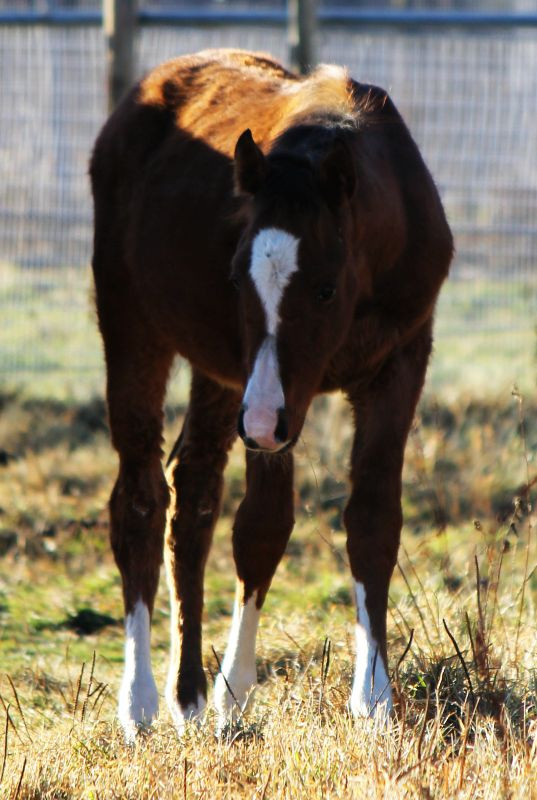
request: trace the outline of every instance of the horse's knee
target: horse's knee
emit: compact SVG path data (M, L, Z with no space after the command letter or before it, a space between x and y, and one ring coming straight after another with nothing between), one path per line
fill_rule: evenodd
M122 465L110 499L110 539L115 559L123 578L126 605L136 602L136 593L147 596L148 604L152 608L152 595L156 589L162 557L166 511L169 501L169 491L160 464L156 464L151 468L135 468Z
M180 458L172 474L175 507L172 512L167 537L167 545L174 554L176 561L196 567L200 562L204 562L211 542L213 530L219 514L223 487L222 473L226 460L209 460L202 463L182 462Z
M223 479L222 475L226 458L214 458L201 460L194 463L180 460L174 469L172 478L177 508L175 513L190 524L195 526L199 524L205 525L214 523L219 512L223 486Z
M169 502L169 489L159 462L149 466L121 466L118 477L110 498L110 509L113 520L117 523L116 528L125 528L132 539L138 529L146 531L155 527L164 519Z

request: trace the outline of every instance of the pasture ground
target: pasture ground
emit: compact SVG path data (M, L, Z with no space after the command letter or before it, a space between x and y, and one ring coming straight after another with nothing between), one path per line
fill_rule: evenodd
M97 329L89 270L77 268L23 268L0 261L0 385L4 392L15 388L32 397L84 400L102 390L102 348ZM435 354L428 372L428 389L451 402L459 396L461 389L478 397L496 397L508 392L514 383L528 396L535 391L537 279L533 274L510 280L479 278L448 281L441 291L436 318ZM183 371L179 370L174 382L174 400L184 398L186 389Z
M115 473L115 456L109 447L102 400L79 403L6 393L0 397L0 794L3 798L364 798L537 798L537 589L535 525L537 410L534 397L506 393L478 401L461 395L445 404L426 394L408 444L404 480L405 525L399 563L392 582L389 624L390 666L396 688L396 716L387 729L349 718L347 707L353 660L353 609L341 516L346 494L346 465L352 431L342 398L320 398L297 447L296 528L265 605L258 643L259 688L240 728L218 741L211 710L202 728L191 726L178 741L163 702L153 734L141 737L133 748L125 747L115 719L115 700L121 675L123 641L120 583L108 546L106 504ZM225 501L207 571L204 640L205 663L210 685L225 647L234 590L230 537L231 517L242 493L243 455L240 444L233 450L228 468ZM164 575L156 606L153 635L155 677L162 693L167 669L169 613ZM167 409L167 448L177 433L184 407L180 404Z

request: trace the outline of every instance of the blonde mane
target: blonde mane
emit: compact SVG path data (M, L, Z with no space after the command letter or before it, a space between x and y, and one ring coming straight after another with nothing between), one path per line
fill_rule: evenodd
M317 114L332 114L344 117L355 117L355 105L348 73L346 69L338 65L326 64L321 64L308 76L302 80L288 84L285 90L287 97L285 113L288 125L290 120L297 122L300 118L313 116Z
M206 140L213 148L231 156L242 124L251 128L254 138L260 146L267 148L288 128L308 119L333 117L349 124L355 124L356 111L351 82L346 69L337 65L321 64L307 77L299 77L287 71L267 56L240 51L216 50L171 60L163 64L142 81L139 95L141 103L174 109L178 127ZM208 114L207 109L217 109L219 114Z

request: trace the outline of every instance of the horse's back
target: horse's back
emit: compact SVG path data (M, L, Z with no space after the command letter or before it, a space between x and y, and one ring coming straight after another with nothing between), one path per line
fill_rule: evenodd
M203 209L203 218L214 234L220 219L231 216L236 203L233 197L232 157L237 139L247 126L253 126L260 138L265 138L281 114L277 96L298 79L266 55L233 50L207 50L197 54L175 58L155 68L126 95L104 125L96 141L90 164L90 172L95 203L96 232L114 227L123 238L131 227L139 228L137 217L150 215L157 207L159 220L164 220L174 203L180 202L186 212Z
M286 83L296 83L299 79L267 56L238 50L206 50L196 54L178 57L165 62L154 69L124 97L103 128L97 140L90 169L95 182L100 180L100 165L104 160L113 156L116 164L142 166L147 159L170 135L175 134L174 148L178 150L185 141L176 135L179 131L202 140L231 157L237 137L246 126L245 117L263 116L266 125L272 97L276 96Z

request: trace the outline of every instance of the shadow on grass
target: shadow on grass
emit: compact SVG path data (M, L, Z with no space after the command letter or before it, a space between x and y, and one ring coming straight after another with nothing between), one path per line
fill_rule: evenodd
M81 608L73 615L68 615L66 619L59 622L53 622L45 620L36 620L32 623L34 628L38 632L47 630L49 631L72 630L80 636L92 635L106 627L123 625L123 621L101 613L89 608Z

